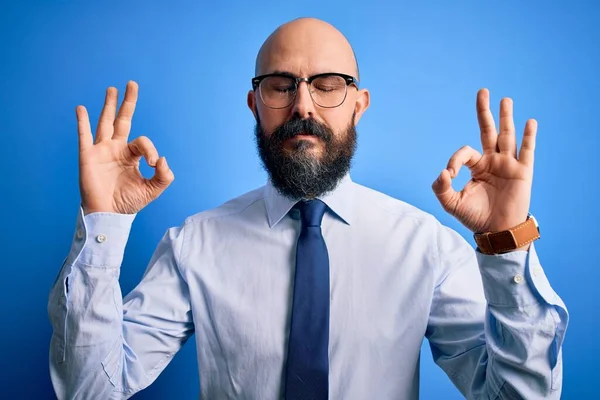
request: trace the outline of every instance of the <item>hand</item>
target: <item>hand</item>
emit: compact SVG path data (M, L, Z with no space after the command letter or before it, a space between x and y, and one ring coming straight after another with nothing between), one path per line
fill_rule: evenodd
M82 106L76 107L79 137L79 179L83 210L85 214L96 212L112 212L126 214L135 214L156 198L170 185L174 177L164 157L159 158L157 150L148 137L139 137L129 143L127 142L131 127L131 122L138 96L138 85L131 80L127 85L123 102L116 116L117 89L113 87L107 89L105 103L98 124L95 141L93 137L86 108ZM143 156L150 166L155 168L154 176L150 179L143 178L139 170L139 162Z
M525 126L522 145L517 158L517 151L513 113L513 101L509 98L503 98L500 104L500 134L497 133L493 117L489 107L489 93L487 89L481 89L477 95L477 112L481 135L483 154L467 146L460 149L451 157L446 168L432 185L433 190L444 209L455 217L474 233L503 231L512 228L526 220L529 211L533 173L535 142L538 123L532 119L528 120ZM471 179L460 192L456 192L451 185L452 178L456 177L462 165L466 165L471 170Z

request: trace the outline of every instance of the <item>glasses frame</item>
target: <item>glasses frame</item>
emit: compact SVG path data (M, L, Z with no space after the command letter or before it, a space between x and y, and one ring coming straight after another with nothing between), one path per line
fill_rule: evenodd
M348 86L353 85L358 89L358 79L350 75L334 72L329 72L317 74L309 77L297 77L290 73L276 72L253 77L251 81L253 90L255 91L259 88L259 96L263 104L267 107L273 109L283 109L288 107L293 104L296 98L299 84L302 82L306 82L309 87L312 87L312 82L316 79L327 76L338 76L344 79L346 83L344 98L342 100L337 106L323 106L316 102L312 94L312 90L309 90L312 102L322 108L335 108L340 106L344 103L347 96L347 90ZM280 107L271 107L265 103L262 97L262 93L260 90L260 84L264 79L270 77L284 77L293 79L295 83L294 94L290 101L287 105Z

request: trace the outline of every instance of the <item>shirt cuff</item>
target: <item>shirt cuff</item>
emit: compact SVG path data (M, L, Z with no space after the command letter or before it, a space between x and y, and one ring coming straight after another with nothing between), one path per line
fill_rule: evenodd
M528 251L515 251L498 255L486 255L478 251L476 253L482 277L485 296L488 304L495 306L512 307L524 307L542 302L554 305L562 305L562 302L552 288L542 268L533 243Z
M137 214L124 214L104 212L91 213L85 216L81 207L80 207L76 223L76 227L67 263L71 264L78 263L94 267L115 268L119 268L122 262L125 249L133 221Z

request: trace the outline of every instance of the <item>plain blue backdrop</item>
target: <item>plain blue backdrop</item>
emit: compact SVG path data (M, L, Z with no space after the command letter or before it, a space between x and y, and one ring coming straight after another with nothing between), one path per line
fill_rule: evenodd
M95 127L107 86L115 85L122 92L128 79L140 84L140 96L131 136L149 135L175 172L176 179L164 195L141 212L134 223L121 272L122 292L129 292L139 280L154 249L167 227L180 224L186 216L212 207L264 183L266 176L258 161L253 138L254 119L245 104L256 53L264 38L280 24L301 16L316 16L336 25L352 42L360 62L362 85L371 90L372 105L358 126L359 146L352 173L354 180L420 207L472 240L470 234L442 210L429 187L454 151L466 144L480 148L475 109L475 92L482 87L490 88L495 117L501 97L513 97L519 138L526 119L537 118L539 125L532 205L543 232L537 247L548 277L569 308L571 319L564 346L564 399L597 399L595 386L600 380L597 364L600 342L596 338L599 317L598 196L598 116L600 84L600 15L598 2L419 2L266 2L86 2L64 1L35 3L14 1L0 5L0 46L1 223L2 277L0 286L2 363L0 397L7 399L45 399L54 397L48 373L48 349L51 332L46 310L49 290L70 245L79 203L75 106L85 104ZM153 385L135 398L139 399L194 399L199 392L194 340L190 341ZM434 363L425 341L422 354L422 399L458 399L462 397ZM464 185L469 175L463 170L454 187Z

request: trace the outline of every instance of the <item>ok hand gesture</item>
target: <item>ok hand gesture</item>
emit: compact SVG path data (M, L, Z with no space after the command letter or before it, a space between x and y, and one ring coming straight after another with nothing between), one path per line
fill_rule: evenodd
M160 157L152 142L146 137L139 137L128 143L128 138L131 128L131 123L138 96L138 85L131 80L127 85L123 102L117 114L117 89L112 87L107 89L104 107L102 111L94 140L87 111L84 106L78 106L76 110L79 136L79 176L82 205L85 214L96 212L113 212L127 214L135 214L160 195L175 178L164 157ZM156 170L152 179L147 179L142 176L139 169L139 163L142 157Z
M433 190L444 209L455 217L474 233L500 231L512 228L526 220L529 211L533 174L534 156L537 122L532 119L526 123L521 147L517 155L515 128L513 120L513 101L509 98L503 98L500 104L500 122L498 135L489 105L489 92L485 89L478 91L476 104L483 154L470 147L466 146L457 151L450 159L447 166L432 185ZM471 179L460 192L456 192L451 185L452 178L456 177L462 165L466 165L471 173Z

